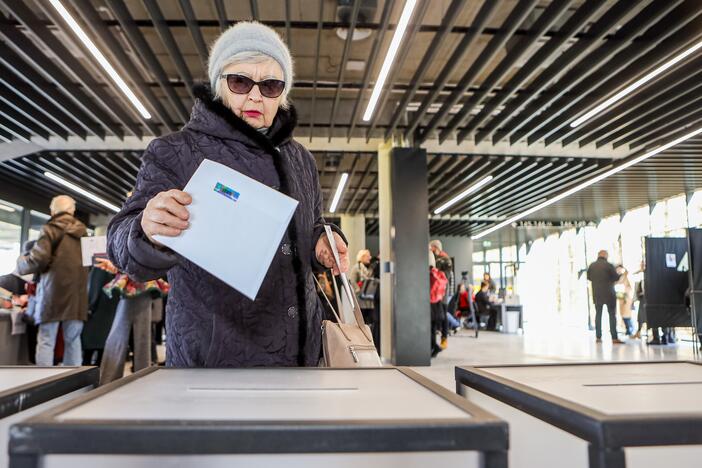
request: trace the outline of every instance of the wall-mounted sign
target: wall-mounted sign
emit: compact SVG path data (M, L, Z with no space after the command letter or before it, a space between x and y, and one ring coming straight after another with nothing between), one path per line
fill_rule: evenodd
M515 228L542 228L565 229L587 227L591 226L596 228L597 223L593 221L579 220L575 221L571 220L547 221L537 220L539 221L517 221L511 225Z
M666 267L671 268L675 268L677 267L676 254L674 253L666 253Z

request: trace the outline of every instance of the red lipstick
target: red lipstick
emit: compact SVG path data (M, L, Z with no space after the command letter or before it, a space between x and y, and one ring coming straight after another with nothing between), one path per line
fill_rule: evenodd
M262 114L261 112L254 110L246 110L244 111L243 112L245 116L252 118L257 118L261 116Z

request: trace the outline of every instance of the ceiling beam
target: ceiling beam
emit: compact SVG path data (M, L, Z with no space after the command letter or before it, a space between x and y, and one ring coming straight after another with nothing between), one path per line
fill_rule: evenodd
M442 105L440 109L423 129L421 133L415 140L416 144L424 142L429 136L448 115L450 110L457 104L465 92L493 59L503 48L507 42L513 35L519 26L528 16L536 5L538 0L520 0L510 13L501 26L501 33L494 36L482 50L478 57L471 65L460 80L457 88Z

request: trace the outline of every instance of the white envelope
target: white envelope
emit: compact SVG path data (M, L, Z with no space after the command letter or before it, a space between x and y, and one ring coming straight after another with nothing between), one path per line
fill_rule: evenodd
M83 237L80 239L81 245L82 265L86 267L92 266L93 260L93 256L97 254L101 254L105 255L107 251L107 245L106 236L94 236L92 237Z
M200 165L184 189L194 199L188 207L190 215L190 227L177 237L155 236L157 240L234 288L249 298L254 300L296 208L297 201L220 163L205 159Z

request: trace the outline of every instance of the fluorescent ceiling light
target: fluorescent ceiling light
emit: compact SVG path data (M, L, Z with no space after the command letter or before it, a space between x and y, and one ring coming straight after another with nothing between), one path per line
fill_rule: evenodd
M559 201L608 177L624 170L644 160L670 148L686 140L702 133L702 127L672 141L643 154L605 172L576 186L525 211L513 216L498 224L472 237L473 240L478 239L509 225L527 216Z
M492 180L494 176L487 176L471 186L435 210L433 214L440 214L448 208L486 184Z
M16 210L15 208L2 204L0 204L0 210L2 210L8 212L14 213Z
M120 208L117 206L82 188L77 185L70 182L48 171L44 172L44 176L90 199L115 212L119 212Z
M695 52L702 48L702 40L691 47L674 57L670 60L633 83L600 104L572 122L569 125L574 128L589 120L629 94L646 83L681 61Z
M150 119L151 115L122 78L112 66L105 57L66 9L58 0L49 0L52 5L71 28L76 35L106 72L109 77L115 82L117 86L142 116L144 119Z
M367 107L364 113L363 120L368 121L370 120L378 100L388 74L391 68L410 19L413 11L416 4L416 0L407 0L405 4L399 21L386 55L373 90Z
M329 212L334 213L340 200L343 190L348 178L348 173L343 173L340 180L335 194L332 201L331 206Z

